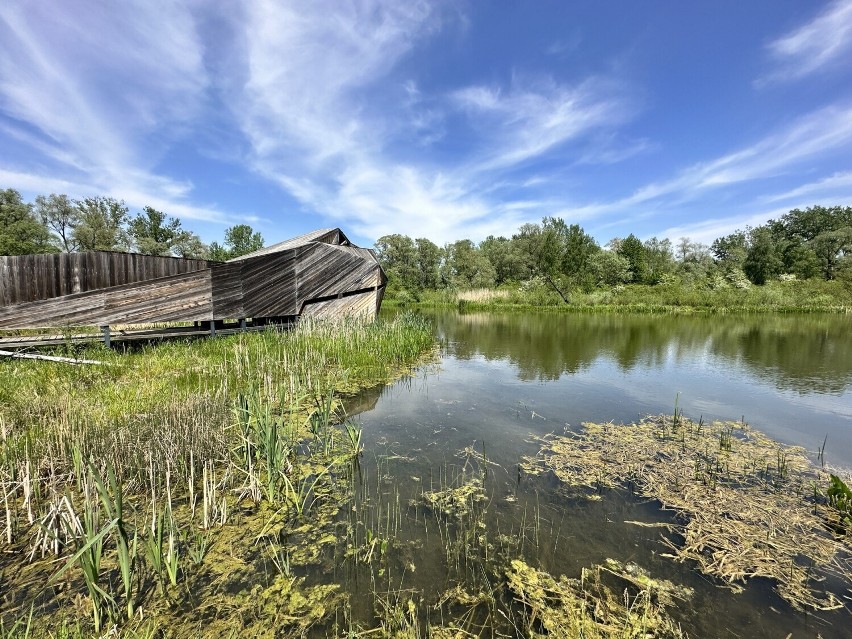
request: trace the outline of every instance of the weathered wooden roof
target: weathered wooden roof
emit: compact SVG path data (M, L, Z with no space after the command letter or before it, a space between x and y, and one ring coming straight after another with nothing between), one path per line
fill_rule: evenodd
M321 242L331 244L349 244L349 241L339 228L332 229L323 229L315 231L266 247L260 249L251 253L234 258L228 261L240 261L304 246L313 242Z
M332 316L378 311L387 279L372 251L351 245L340 229L324 229L288 240L224 263L193 261L142 255L104 253L115 258L91 260L83 254L56 256L24 256L0 258L0 292L10 290L14 282L29 283L15 296L0 297L0 328L38 328L54 326L127 324L149 322L202 321L246 318L299 316L310 306L312 315ZM84 285L67 285L68 281L88 283ZM328 302L353 297L349 302Z

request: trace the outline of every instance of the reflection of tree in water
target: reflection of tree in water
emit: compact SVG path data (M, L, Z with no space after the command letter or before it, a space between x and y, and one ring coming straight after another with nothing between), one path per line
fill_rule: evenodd
M843 391L852 381L852 341L848 337L852 322L842 317L738 316L688 317L670 316L634 316L548 313L504 314L477 313L467 314L448 313L435 315L440 331L455 345L454 354L461 359L482 356L490 360L507 360L517 368L520 379L556 380L563 374L574 374L588 368L598 359L610 358L625 372L638 366L657 367L668 361L686 358L697 360L707 353L732 366L746 366L753 375L769 380L780 389L837 393Z
M758 377L771 381L780 389L802 393L813 392L832 394L842 393L852 382L852 321L842 317L797 317L757 317L738 322L728 321L714 331L712 352L727 361L745 364Z

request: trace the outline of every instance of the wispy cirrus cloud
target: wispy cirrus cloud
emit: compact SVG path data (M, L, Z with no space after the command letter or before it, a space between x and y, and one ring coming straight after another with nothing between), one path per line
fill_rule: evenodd
M477 159L479 170L491 170L507 168L541 156L565 143L604 128L610 130L625 122L629 116L628 102L613 82L597 78L588 80L575 87L565 86L549 80L529 87L513 86L506 88L479 85L466 87L455 92L452 97L459 107L469 113L476 127L484 137L482 157Z
M838 64L847 63L852 52L852 0L835 0L823 11L808 23L767 44L767 49L775 64L775 68L768 74L757 81L757 85L795 80Z
M633 205L656 199L667 198L683 201L696 197L702 190L725 187L740 183L775 177L796 169L809 160L847 148L852 141L852 107L844 105L832 105L811 112L751 145L718 158L691 166L672 179L648 184L620 202L621 205Z
M193 184L157 173L155 166L169 146L200 114L208 81L203 62L204 51L197 35L193 16L187 5L177 2L112 5L85 0L74 5L7 2L0 15L0 108L9 117L3 125L3 134L40 154L37 161L24 162L6 156L2 170L21 188L40 186L37 191L60 190L80 197L97 194L120 197L133 206L156 205L185 217L219 221L226 216L212 208L189 203Z
M790 190L767 196L764 200L768 202L788 201L800 199L806 196L819 199L834 198L838 201L847 201L852 200L852 171L847 172L838 172L822 179L807 183Z
M248 77L241 95L232 97L232 109L251 144L251 162L256 170L283 187L306 207L334 219L345 219L364 235L375 238L391 230L446 241L462 236L483 237L491 232L503 232L542 214L493 196L492 188L502 174L599 129L618 126L626 117L625 101L605 79L592 79L572 88L546 78L525 84L514 79L510 86L472 85L424 96L416 78L403 75L398 68L445 25L450 4L418 2L406 3L367 0L354 4L330 2L291 4L261 2L246 12L245 31L254 34L245 40ZM415 149L428 146L442 156L440 163Z

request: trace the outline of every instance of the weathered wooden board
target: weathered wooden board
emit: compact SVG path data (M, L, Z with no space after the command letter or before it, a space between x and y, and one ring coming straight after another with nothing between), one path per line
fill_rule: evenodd
M376 316L380 304L378 291L369 291L324 301L305 303L301 316L305 317L329 319L341 319L347 317L361 317L370 319Z
M15 256L0 256L0 307L47 299L201 270L214 263L209 261L114 252L84 252Z
M212 319L212 304L209 269L200 271L80 293L8 307L0 307L0 328L6 329L60 326L104 325L109 324L207 320Z

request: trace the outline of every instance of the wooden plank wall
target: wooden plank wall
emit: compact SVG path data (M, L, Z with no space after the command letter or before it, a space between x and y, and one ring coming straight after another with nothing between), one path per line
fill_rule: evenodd
M212 295L209 269L136 283L73 294L53 299L40 300L10 307L0 307L0 328L5 329L160 322L177 321L201 321L213 319Z
M14 256L0 256L0 307L36 301L196 271L208 267L209 261L113 252L84 252Z

